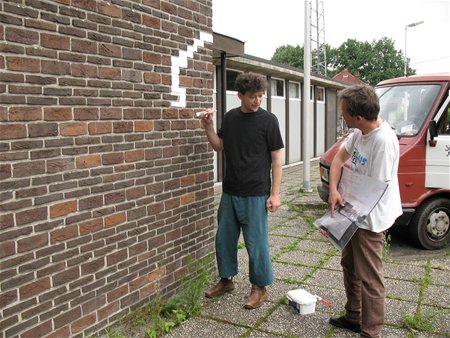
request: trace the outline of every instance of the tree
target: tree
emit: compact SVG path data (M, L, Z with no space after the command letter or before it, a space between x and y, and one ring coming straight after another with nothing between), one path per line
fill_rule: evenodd
M354 39L349 39L335 49L326 44L327 60L327 76L332 77L345 69L354 74L359 73L361 80L370 84L374 85L383 80L396 77L403 76L404 66L403 52L396 50L392 39L385 37L379 40L373 40L372 43L358 41ZM271 60L303 69L303 63L304 51L303 47L286 45L277 48ZM408 75L414 75L416 71L408 67Z
M284 64L303 69L304 47L288 45L284 45L277 48L274 54L271 59L273 61Z

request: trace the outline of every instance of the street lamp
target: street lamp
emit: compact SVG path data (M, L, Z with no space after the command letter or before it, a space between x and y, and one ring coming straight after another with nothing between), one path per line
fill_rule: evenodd
M425 22L423 21L420 21L416 22L409 24L405 26L405 46L404 63L404 76L407 76L407 28L409 27L413 27L421 24Z

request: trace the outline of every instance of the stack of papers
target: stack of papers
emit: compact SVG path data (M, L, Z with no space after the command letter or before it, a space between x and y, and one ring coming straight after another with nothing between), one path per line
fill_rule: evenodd
M388 185L387 183L378 179L357 173L344 166L338 188L338 190L345 202L345 205L335 210L333 216L328 212L313 223L318 227L328 231L328 238L338 249L342 250L349 241L358 228L358 225L363 223L369 214L384 194Z

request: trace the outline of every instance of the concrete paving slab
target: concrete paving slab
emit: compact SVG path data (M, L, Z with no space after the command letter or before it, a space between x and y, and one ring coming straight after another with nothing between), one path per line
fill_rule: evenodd
M231 337L238 337L244 334L247 330L247 328L220 322L211 319L196 317L198 318L192 318L182 324L178 326L170 333L163 337L170 338L176 338L199 337L197 338L206 337L216 338Z
M394 263L384 262L384 269L385 277L388 278L400 279L409 280L416 280L420 279L424 277L426 271L424 266L418 266Z
M412 301L417 303L420 291L420 286L419 284L407 281L387 278L385 278L385 282L386 294L393 298Z

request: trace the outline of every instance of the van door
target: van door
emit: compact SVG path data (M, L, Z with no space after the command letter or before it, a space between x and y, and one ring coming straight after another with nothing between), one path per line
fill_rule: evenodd
M450 97L449 95L434 119L435 120L437 128L435 135L430 135L432 134L431 130L428 131L426 153L426 163L425 186L431 188L443 188L450 189L450 111L449 113L450 105L449 103Z

